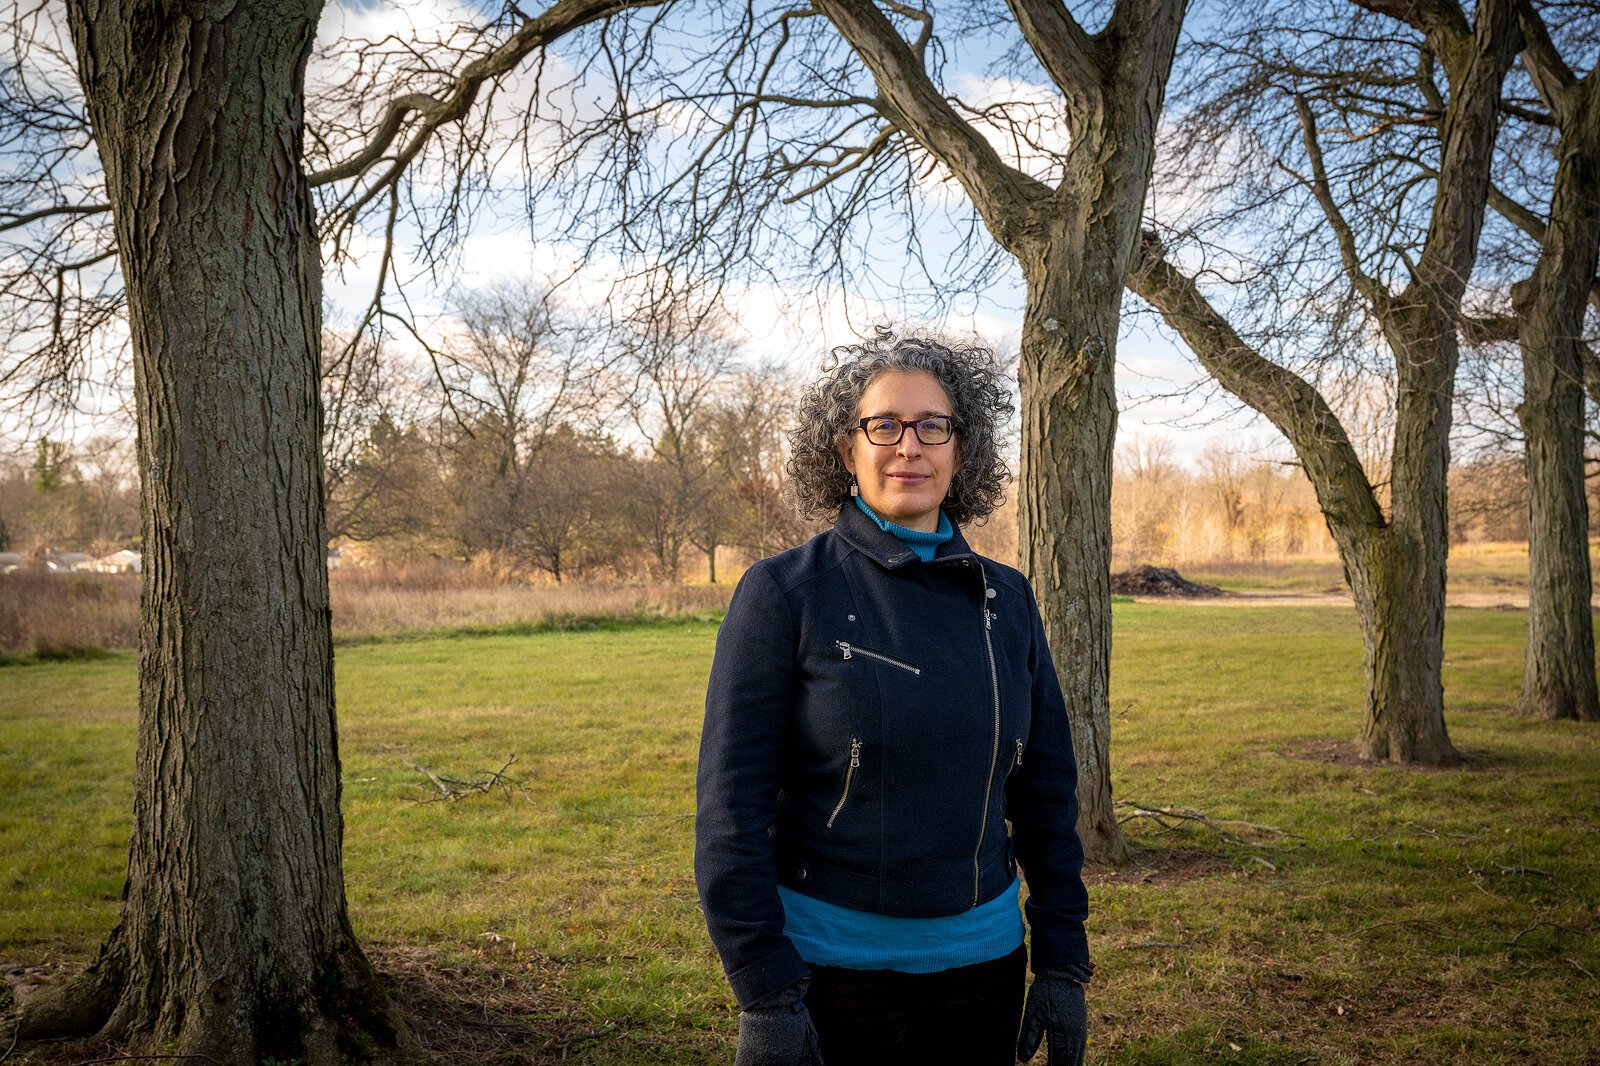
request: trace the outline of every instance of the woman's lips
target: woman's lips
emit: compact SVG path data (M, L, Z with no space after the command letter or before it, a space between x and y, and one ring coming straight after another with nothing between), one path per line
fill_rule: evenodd
M894 480L906 484L919 484L931 479L931 475L900 473L892 473L887 476Z

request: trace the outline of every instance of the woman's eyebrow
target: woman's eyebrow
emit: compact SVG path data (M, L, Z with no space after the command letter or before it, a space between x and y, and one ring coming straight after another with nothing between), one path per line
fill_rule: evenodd
M940 417L953 418L953 414L948 412L932 410L926 410L914 416L912 420L933 417ZM901 417L893 412L886 411L861 415L862 418Z

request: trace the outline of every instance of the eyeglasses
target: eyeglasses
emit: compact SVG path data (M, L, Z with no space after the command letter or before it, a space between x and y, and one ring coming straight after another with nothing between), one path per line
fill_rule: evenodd
M952 416L932 416L919 419L903 420L890 416L875 416L859 420L858 425L872 444L883 446L897 445L901 442L906 428L911 428L918 441L925 446L941 445L949 442L955 431Z

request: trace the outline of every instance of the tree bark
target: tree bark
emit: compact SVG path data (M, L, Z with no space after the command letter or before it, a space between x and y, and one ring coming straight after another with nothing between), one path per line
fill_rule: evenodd
M1447 484L1451 407L1457 358L1453 323L1428 300L1403 310L1391 308L1385 327L1394 354L1399 381L1390 487L1391 508L1388 521L1358 527L1342 537L1336 532L1363 629L1367 700L1359 735L1363 759L1448 766L1459 761L1445 725L1442 673L1448 527Z
M1115 816L1110 777L1109 668L1112 632L1109 566L1111 542L1110 488L1117 412L1112 347L1116 336L1120 290L1114 302L1084 292L1074 283L1082 276L1059 258L1027 266L1028 296L1020 348L1022 435L1018 523L1018 564L1033 582L1070 715L1079 773L1079 836L1090 861L1121 863L1128 858L1127 843Z
M1516 412L1524 432L1529 499L1529 612L1525 669L1518 707L1544 718L1600 721L1591 603L1592 591L1584 468L1584 369L1582 328L1600 247L1600 79L1593 71L1580 84L1558 76L1541 82L1556 97L1560 136L1550 219L1543 229L1541 255L1530 277L1512 288L1524 375L1524 396ZM1532 26L1529 38L1542 36L1542 27Z
M302 168L303 76L321 0L165 7L73 0L67 11L112 205L133 343L145 551L134 821L121 921L84 977L25 1013L22 1030L29 1036L91 1030L138 1048L244 1064L272 1057L322 1063L369 1058L401 1047L406 1037L352 932L346 912L320 450L320 252Z
M1153 167L1157 129L1184 11L1183 3L1119 3L1106 29L1095 37L1103 58L1093 103L1075 115L1066 175L1049 208L1044 241L1014 244L1028 288L1018 367L1023 417L1018 524L1019 564L1034 583L1072 720L1079 769L1079 833L1088 859L1119 864L1128 858L1127 843L1115 816L1111 786L1109 677L1112 642L1110 587L1112 465L1117 415L1114 367L1124 289L1137 260L1139 225ZM1026 20L1031 4L1016 4Z

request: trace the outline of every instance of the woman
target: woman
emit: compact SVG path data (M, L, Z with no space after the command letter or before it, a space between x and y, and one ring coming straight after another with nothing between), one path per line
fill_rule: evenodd
M698 774L696 875L708 926L742 1010L737 1065L953 1063L974 1066L1030 1059L1047 1031L1050 1065L1082 1062L1085 982L1089 976L1073 749L1066 712L1032 591L1020 572L971 552L958 526L993 512L1008 476L996 439L1012 408L1002 375L988 350L882 335L876 342L834 350L838 362L804 392L789 467L802 513L837 518L831 531L753 566L741 580L720 631L709 684ZM1034 980L1024 1008L1025 954L1018 865L1028 882Z

